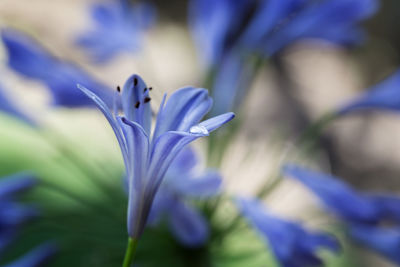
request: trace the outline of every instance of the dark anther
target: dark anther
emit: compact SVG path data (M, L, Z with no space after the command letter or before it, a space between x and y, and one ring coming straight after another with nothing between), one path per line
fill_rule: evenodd
M150 97L146 97L144 100L144 103L148 103L151 99Z
M121 90L120 86L117 86L117 91L120 92L121 92Z
M146 86L143 91L144 94L147 90L148 90Z
M149 87L150 92L153 88L151 87Z
M140 102L138 100L135 105L135 108L139 108L140 104Z
M138 82L138 80L135 76L134 81L134 86L137 86Z

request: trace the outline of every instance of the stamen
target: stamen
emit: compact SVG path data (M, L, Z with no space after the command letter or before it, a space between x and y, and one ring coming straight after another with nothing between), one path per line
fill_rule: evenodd
M149 91L150 91L154 88L151 87L149 87Z
M120 92L121 92L121 90L120 86L117 86L117 91Z
M151 98L149 97L145 97L144 102L145 103L146 103L150 102Z
M140 102L138 100L135 105L135 108L138 109L140 105Z
M134 86L137 86L138 82L138 80L135 76L134 81Z
M148 90L146 86L143 91L144 94L147 90Z

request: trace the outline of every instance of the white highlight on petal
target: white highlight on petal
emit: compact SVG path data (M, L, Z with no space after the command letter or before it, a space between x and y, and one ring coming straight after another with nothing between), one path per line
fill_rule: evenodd
M199 125L194 125L196 126L192 126L189 131L192 134L196 134L209 135L209 132L206 127Z

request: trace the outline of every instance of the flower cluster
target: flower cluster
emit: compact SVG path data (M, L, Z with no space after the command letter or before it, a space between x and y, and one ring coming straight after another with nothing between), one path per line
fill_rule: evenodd
M225 112L229 110L236 110L240 105L248 87L261 65L263 59L277 57L287 47L300 40L309 39L316 39L338 44L347 45L359 44L364 38L363 30L359 26L360 22L370 17L377 11L378 1L374 0L334 0L314 1L292 0L239 1L233 0L214 1L210 0L191 0L189 7L189 19L194 39L200 55L212 78L208 78L212 88L213 96L217 104L215 112Z

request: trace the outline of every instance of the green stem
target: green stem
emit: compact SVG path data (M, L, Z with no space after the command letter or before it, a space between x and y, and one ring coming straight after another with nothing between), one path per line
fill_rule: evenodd
M132 264L135 256L136 250L138 244L138 240L130 237L129 236L127 248L125 255L125 256L122 267L130 267Z

